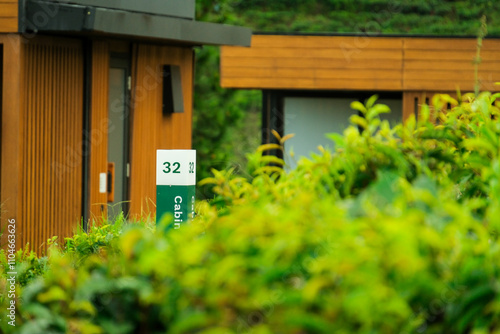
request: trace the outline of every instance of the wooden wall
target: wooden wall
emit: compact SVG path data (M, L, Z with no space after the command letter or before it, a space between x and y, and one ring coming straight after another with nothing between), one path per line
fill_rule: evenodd
M476 55L477 39L456 39L444 38L440 39L422 38L405 38L403 52L404 56L403 77L403 89L407 91L423 90L430 91L456 91L457 87L464 91L474 91L474 71L473 60ZM495 81L500 81L500 39L488 39L483 41L483 45L480 52L481 60L479 67L479 77L481 84L481 90L498 90L498 86L494 85Z
M156 149L191 149L193 82L193 50L189 48L167 47L140 44L134 46L132 70L132 100L131 141L130 212L132 216L153 214L155 210L156 196ZM181 74L184 102L184 113L175 114L167 116L162 115L162 89L161 66L166 64L177 65L181 66Z
M6 231L6 227L9 219L19 220L22 193L20 187L22 174L20 170L23 161L21 152L23 116L21 112L21 96L22 76L21 60L23 56L21 37L16 35L0 35L0 42L3 46L2 104L1 113L1 136L0 140L1 150L1 156L0 207L1 231ZM0 242L1 245L6 245L7 234L3 233ZM18 230L22 228L22 224L18 223Z
M340 36L306 36L254 35L251 48L239 47L221 47L221 86L229 88L342 90L416 91L455 91L458 85L461 90L468 91L473 90L474 70L472 62L476 52L476 38L439 38ZM482 61L479 74L483 89L494 90L494 81L500 81L500 39L488 39L483 41L481 53Z
M417 117L419 116L421 107L425 104L429 105L432 101L432 97L439 92L423 91L408 91L403 93L403 109L402 107L403 113L402 117L405 121L409 116L414 115Z
M251 48L239 47L221 47L221 83L222 87L243 88L298 89L368 89L397 90L401 89L402 47L402 38L390 38L366 41L361 38L343 37L309 36L285 36L253 35Z
M0 33L18 32L18 7L19 5L17 0L0 0Z
M63 238L72 234L79 223L82 211L82 170L83 88L83 55L81 42L77 40L46 38L34 38L25 45L24 70L24 89L26 102L23 109L25 122L23 144L24 162L21 168L24 174L22 188L23 196L21 221L26 226L21 238L21 244L31 241L36 245L41 244L49 237L55 235Z
M433 91L405 91L403 94L403 116L403 120L406 120L409 116L414 115L418 118L420 114L421 107L425 104L428 105L431 111L431 120L433 116L432 111L434 107L432 103L433 97L438 94L442 94L443 92L444 91L437 90ZM444 93L448 95L458 101L457 92L444 92ZM443 109L443 111L452 108L451 104L445 106L446 109Z
M8 80L15 84L19 80L18 91L4 92L5 101L20 99L9 104L18 104L18 118L11 114L17 111L3 108L2 127L13 127L12 133L19 131L12 139L2 131L2 144L6 138L12 146L7 153L2 150L2 181L9 178L10 170L14 179L12 186L2 183L2 202L5 201L6 216L15 218L17 222L17 246L22 247L29 242L34 250L44 252L46 245L40 247L49 237L57 235L61 238L71 235L78 224L82 213L82 184L83 72L83 55L81 43L77 40L38 37L20 42L18 52L14 59L6 59L6 62L20 61L13 66L17 68L18 77L12 76ZM16 164L11 166L9 158Z
M91 79L92 83L91 92L91 98L90 137L90 156L89 179L90 185L89 190L90 218L98 218L105 217L107 213L107 193L99 193L99 174L107 172L108 146L108 123L109 59L110 59L108 42L102 41L94 41L92 45L92 64Z

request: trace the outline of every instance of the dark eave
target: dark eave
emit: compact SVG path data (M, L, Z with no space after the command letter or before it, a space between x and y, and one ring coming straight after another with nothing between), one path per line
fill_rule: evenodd
M79 5L112 9L124 10L133 12L137 12L168 16L183 18L194 20L195 16L195 0L43 0L45 1Z
M29 0L26 4L24 20L20 26L20 32L60 33L65 35L69 34L104 35L124 38L154 40L169 43L176 43L186 45L221 45L250 46L252 33L249 28L239 27L198 21L167 16L104 8L71 4L66 4L35 0Z

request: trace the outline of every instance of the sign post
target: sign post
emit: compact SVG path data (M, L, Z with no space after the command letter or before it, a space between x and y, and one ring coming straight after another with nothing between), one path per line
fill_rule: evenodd
M166 214L170 214L173 218L173 229L179 229L181 225L194 217L195 192L196 176L196 150L157 150L156 178L157 182L156 223L158 224Z

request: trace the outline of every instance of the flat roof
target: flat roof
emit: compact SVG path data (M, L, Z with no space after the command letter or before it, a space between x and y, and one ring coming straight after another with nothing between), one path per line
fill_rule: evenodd
M453 35L431 34L416 34L394 33L366 32L269 32L257 31L252 33L253 35L272 36L303 36L346 37L382 37L392 38L396 37L415 38L426 38L447 39L451 38L458 39L466 39L477 38L477 36L471 35ZM490 36L486 35L485 39L499 39L500 36Z
M73 4L96 7L125 10L128 11L146 13L191 19L195 19L195 0L146 0L147 4L144 0L44 0L46 1L56 3L62 3Z
M249 28L197 21L189 19L176 17L108 8L86 6L78 4L58 3L42 0L28 0L25 11L20 20L19 30L23 33L32 32L67 34L110 36L123 38L155 40L159 42L172 43L187 45L217 45L250 46L252 33Z

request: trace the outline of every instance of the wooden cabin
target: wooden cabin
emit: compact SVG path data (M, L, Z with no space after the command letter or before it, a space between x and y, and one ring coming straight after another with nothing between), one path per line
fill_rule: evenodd
M194 58L194 48L203 45L250 45L251 31L245 28L195 21L195 0L106 0L72 0L64 1L42 0L0 0L0 106L1 122L0 187L1 219L3 235L1 244L5 246L8 220L15 220L18 249L29 243L36 251L51 236L62 238L71 235L80 221L84 224L92 217L113 217L122 211L133 216L154 215L156 195L155 162L157 149L191 149Z
M455 37L390 36L345 35L277 34L258 34L253 36L250 48L223 46L221 52L221 86L227 88L258 89L263 91L262 130L263 143L273 142L272 129L276 130L282 135L293 133L297 134L285 144L285 157L289 160L289 153L294 152L296 157L307 156L320 145L332 147L333 143L323 135L328 132L341 132L349 123L349 118L355 111L350 108L350 103L355 100L363 101L374 94L379 94L379 102L390 105L392 112L382 117L394 122L406 119L409 115L418 113L420 106L436 93L446 93L454 95L459 88L462 92L473 91L475 82L474 65L477 48L477 38ZM481 90L497 91L499 87L494 84L500 81L500 39L485 39L480 51L481 61L478 74ZM287 162L293 167L296 160L292 159Z

